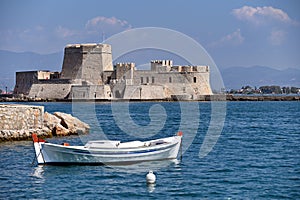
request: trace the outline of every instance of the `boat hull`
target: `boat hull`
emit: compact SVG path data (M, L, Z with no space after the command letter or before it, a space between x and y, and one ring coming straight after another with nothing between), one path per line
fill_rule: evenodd
M148 161L164 160L169 159L175 159L177 158L181 143L181 136L173 136L175 137L163 138L158 141L165 141L164 143L150 146L145 146L130 148L131 147L123 148L89 148L85 146L66 146L48 143L37 143L40 145L35 145L35 147L38 163L39 164L66 165L78 164L101 165L122 165L131 164ZM153 140L152 143L159 140Z

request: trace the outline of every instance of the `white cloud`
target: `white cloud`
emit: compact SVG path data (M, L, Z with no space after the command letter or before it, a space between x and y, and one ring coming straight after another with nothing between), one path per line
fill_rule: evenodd
M68 38L72 37L75 39L90 39L90 37L96 37L98 41L100 35L104 33L107 37L122 31L130 29L132 27L127 21L118 19L114 17L110 17L110 18L102 16L98 16L96 17L91 19L86 22L85 27L80 30L76 30L70 29L66 27L58 26L55 31L56 35L62 38Z
M289 17L287 13L280 9L271 7L272 6L259 7L243 6L243 7L236 9L232 9L232 13L237 19L245 21L248 21L257 25L259 25L265 23L269 20L276 21L288 24L296 25L300 24L297 21L293 20Z
M110 17L110 18L102 16L98 16L94 18L89 20L88 20L85 26L85 30L90 34L96 33L99 34L103 32L104 32L109 35L113 34L126 30L131 29L132 27L128 22L124 20L118 19L115 17Z
M232 44L238 45L243 43L244 39L244 38L241 34L241 33L240 29L237 29L236 31L232 33L227 35L221 39L221 42L226 43L224 42L228 42Z
M244 42L245 38L242 35L240 29L237 29L237 30L223 37L219 40L215 42L213 42L210 46L212 47L228 45L235 46L240 45Z
M285 31L279 30L273 30L270 35L268 39L269 39L269 42L273 45L277 46L282 44L284 41L286 37L286 33L287 34Z
M127 21L118 19L114 17L112 17L108 18L103 16L99 16L89 20L88 21L86 24L86 28L96 28L100 26L100 27L104 25L119 26L120 26L127 29L130 28L131 28L131 26Z

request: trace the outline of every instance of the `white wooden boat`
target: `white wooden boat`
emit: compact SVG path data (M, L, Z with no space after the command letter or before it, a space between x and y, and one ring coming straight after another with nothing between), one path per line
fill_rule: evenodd
M170 137L147 141L143 142L139 141L124 142L107 140L90 141L83 146L71 146L67 143L59 144L48 143L44 140L38 138L36 134L32 134L36 158L38 164L68 165L73 164L89 164L93 165L97 164L118 165L132 164L141 162L171 159L176 159L181 145L182 132L179 132L177 136Z

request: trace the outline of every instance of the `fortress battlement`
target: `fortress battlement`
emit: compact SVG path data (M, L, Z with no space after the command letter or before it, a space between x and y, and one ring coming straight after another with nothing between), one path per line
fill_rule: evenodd
M100 44L92 43L88 44L89 43L85 44L68 44L65 48L65 53L100 53L107 53L111 54L111 46L107 44Z
M178 65L180 66L172 66L172 70L175 71L182 72L186 73L184 72L192 72L205 73L209 73L209 66L182 66Z
M135 63L129 62L124 62L122 63L116 63L115 66L118 67L135 67Z
M159 64L163 66L172 66L173 65L173 61L171 60L153 60L152 59L151 64L153 63L154 64Z

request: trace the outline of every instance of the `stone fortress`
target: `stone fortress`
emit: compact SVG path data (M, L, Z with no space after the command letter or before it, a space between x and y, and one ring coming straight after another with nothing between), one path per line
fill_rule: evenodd
M16 83L14 93L19 95L23 95L30 98L53 99L78 99L82 100L86 99L107 100L171 100L199 100L205 95L212 95L209 79L210 74L208 66L173 66L172 60L155 60L151 61L151 70L136 70L135 63L117 63L113 66L111 45L107 44L72 44L65 47L63 64L61 72L39 71L16 72Z

